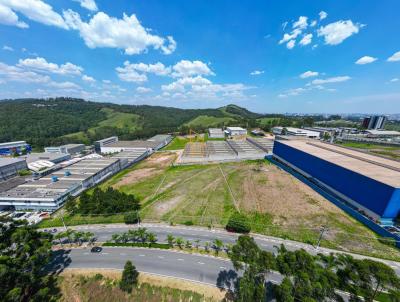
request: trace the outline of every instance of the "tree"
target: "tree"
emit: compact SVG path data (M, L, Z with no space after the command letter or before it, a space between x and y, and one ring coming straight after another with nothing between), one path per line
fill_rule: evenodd
M83 241L88 242L88 244L89 246L92 242L94 238L94 233L90 232L84 232L82 236Z
M138 211L133 211L135 212L129 212L124 215L124 222L127 224L135 224L139 222L139 215Z
M188 239L185 243L185 248L190 249L192 248L192 244Z
M182 238L181 237L177 237L175 243L176 241L176 245L181 249L182 249L182 246L184 242Z
M195 242L195 248L198 250L199 249L200 241L201 240L197 239L193 242Z
M135 267L132 263L131 261L127 261L125 264L121 279L119 285L121 290L125 291L129 293L132 292L133 287L137 285L138 278L139 274Z
M169 234L167 236L167 240L168 244L172 247L175 242L175 237L173 235Z
M113 242L114 241L116 243L117 243L121 242L121 238L120 234L113 234L111 238Z
M239 213L235 212L230 217L226 226L227 231L242 233L249 233L251 229L250 224L247 217Z
M216 255L218 255L220 250L221 250L223 246L223 242L222 241L218 239L214 239L213 243L213 247L215 250Z
M145 228L138 228L137 231L137 235L139 240L143 243L145 243L146 242L148 238L147 229Z
M157 241L157 237L154 233L150 232L149 232L147 236L147 240L152 244L156 243Z
M0 293L1 301L7 302L16 301L57 301L56 283L53 277L47 275L44 267L50 263L51 257L51 245L52 235L45 232L40 232L33 226L28 226L25 221L13 221L8 219L0 218L0 283Z

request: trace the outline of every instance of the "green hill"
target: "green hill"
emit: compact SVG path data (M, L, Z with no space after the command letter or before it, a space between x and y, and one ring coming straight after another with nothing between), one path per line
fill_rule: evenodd
M187 133L190 127L199 132L210 127L218 127L224 125L231 125L246 126L253 123L261 115L235 105L230 105L216 109L183 109L168 107L141 105L120 105L108 103L89 102L81 99L67 98L56 98L52 99L29 99L1 100L0 105L0 142L16 140L26 140L39 150L43 146L79 142L89 144L99 139L117 134L122 139L129 139L146 138L159 133L169 133L174 132Z

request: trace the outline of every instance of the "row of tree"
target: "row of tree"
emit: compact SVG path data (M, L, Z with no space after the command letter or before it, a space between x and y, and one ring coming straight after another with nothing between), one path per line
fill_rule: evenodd
M83 232L70 229L65 230L67 231L62 232L58 232L54 237L54 239L58 241L62 246L64 242L68 242L70 244L76 243L80 245L81 245L85 242L89 245L93 244L96 240L96 238L92 232Z
M0 225L0 300L5 302L24 301L57 301L58 295L55 279L43 269L51 261L51 246L52 234L42 232L38 232L34 226L29 226L26 221L14 221L1 218Z
M158 239L155 233L150 232L145 228L139 228L135 229L131 229L126 232L125 232L118 234L113 234L111 240L116 243L126 243L130 242L147 243L156 243Z
M96 187L91 194L84 192L80 195L79 199L70 199L66 204L65 208L71 215L75 214L88 215L108 215L120 213L133 212L137 212L141 206L139 200L133 195L122 192L109 187L105 190Z
M241 235L229 253L229 256L236 270L243 270L243 275L235 280L220 280L221 286L234 284L231 290L231 296L234 301L265 301L267 296L275 298L279 302L285 302L304 301L308 302L327 301L344 301L338 290L344 291L350 294L350 301L355 302L361 301L372 302L376 297L384 292L388 294L388 301L400 302L400 280L393 269L384 263L366 259L359 260L347 255L328 255L319 254L315 257L304 250L289 251L283 246L277 249L277 255L261 250L252 238L246 235ZM280 285L268 286L268 276L271 271L277 271L284 277Z

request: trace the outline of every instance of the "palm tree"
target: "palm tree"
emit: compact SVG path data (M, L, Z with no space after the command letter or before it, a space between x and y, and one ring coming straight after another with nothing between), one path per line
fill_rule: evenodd
M208 253L209 251L210 244L208 241L206 242L204 247L206 252Z
M84 232L82 237L83 241L88 242L88 244L89 246L94 236L94 233L90 232Z
M199 248L200 240L198 239L194 241L195 243L195 247L198 251Z
M71 229L67 229L65 232L65 236L67 237L70 244L72 244L72 239L74 236L75 231Z
M121 242L126 243L129 241L129 237L127 233L125 232L121 234L120 233L120 238Z
M214 239L213 243L213 247L215 250L216 255L218 255L219 251L221 250L223 246L223 242L222 241L218 239Z
M167 240L168 244L172 247L175 242L175 237L173 235L169 234L167 236Z
M181 237L177 237L176 240L176 244L181 250L184 241L183 240Z
M129 229L127 233L129 238L129 241L136 242L138 238L138 234L137 230L133 229Z
M192 244L188 239L185 244L185 248L190 249L192 248Z
M157 241L157 236L153 233L149 232L151 233L148 233L147 238L151 244L156 243Z
M148 235L147 234L147 229L145 228L138 228L137 233L137 235L139 239L142 243L145 243L147 239Z
M66 236L65 232L60 232L56 234L54 238L54 239L59 240L60 243L62 247L63 245L63 241L61 239L65 238Z
M84 235L84 233L79 231L76 231L73 235L74 242L78 242L79 245L83 244L82 243L82 239Z
M114 243L119 243L121 241L120 234L113 234L112 237L112 241L116 242Z

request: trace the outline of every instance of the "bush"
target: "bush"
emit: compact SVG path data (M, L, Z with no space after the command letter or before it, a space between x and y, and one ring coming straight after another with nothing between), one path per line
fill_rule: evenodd
M240 233L249 233L251 229L250 223L248 219L245 215L239 213L236 213L232 214L226 226L226 228L228 231Z
M183 224L187 226L191 226L194 225L193 221L189 220L187 222L186 220Z
M135 224L139 222L139 214L136 210L135 212L129 212L124 215L124 222L127 224Z
M169 249L172 247L168 244L156 243L141 243L137 242L131 243L121 243L107 242L102 245L104 246L108 246L127 247L135 247L154 248L165 249Z
M386 245L391 246L397 247L396 246L396 240L394 238L390 237L380 237L379 236L378 241Z

